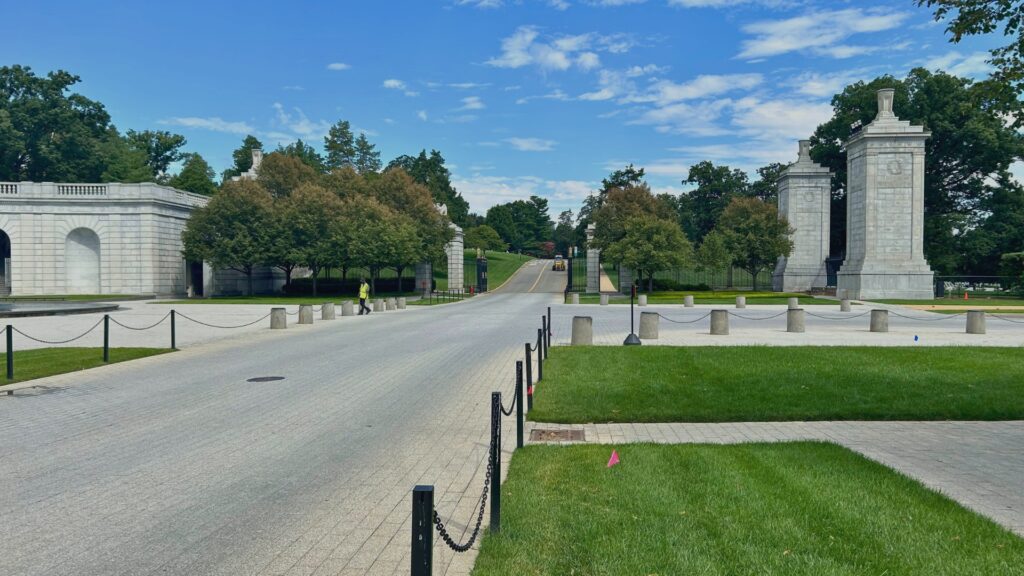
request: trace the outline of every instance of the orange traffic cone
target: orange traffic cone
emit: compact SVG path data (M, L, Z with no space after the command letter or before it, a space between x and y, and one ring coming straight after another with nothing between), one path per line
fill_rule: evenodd
M969 300L968 292L966 290L964 293L964 300Z

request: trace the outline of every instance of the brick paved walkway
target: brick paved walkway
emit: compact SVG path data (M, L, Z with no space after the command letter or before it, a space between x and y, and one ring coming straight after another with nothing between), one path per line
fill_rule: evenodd
M824 440L837 443L897 470L954 499L966 507L986 516L1024 537L1024 439L1024 421L992 422L943 422L792 422L700 424L688 423L656 424L596 424L574 425L530 423L528 429L583 429L586 443L619 444L639 442L672 443L727 443L808 440Z

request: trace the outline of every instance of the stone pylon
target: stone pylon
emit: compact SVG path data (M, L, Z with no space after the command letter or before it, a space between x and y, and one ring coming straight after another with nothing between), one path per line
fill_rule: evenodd
M810 157L810 140L800 140L798 160L783 171L778 180L779 199L778 204L780 218L785 218L794 230L792 240L794 244L792 252L789 256L780 258L773 274L773 289L777 291L799 292L826 287L827 275L825 260L828 256L830 244L830 200L831 174L828 169L813 162Z
M445 250L447 256L448 284L448 290L461 290L465 288L464 267L464 237L462 228L454 224L449 224L450 228L454 231L453 239L446 245Z
M587 249L586 292L591 294L600 292L600 257L601 251L593 247L594 238L596 226L593 224L589 224L586 229L587 241Z
M878 91L878 113L873 121L851 136L846 144L848 177L847 204L846 258L838 274L838 296L856 299L932 299L934 294L933 273L923 255L925 140L931 135L921 126L913 126L907 121L900 121L893 111L894 89L883 89Z

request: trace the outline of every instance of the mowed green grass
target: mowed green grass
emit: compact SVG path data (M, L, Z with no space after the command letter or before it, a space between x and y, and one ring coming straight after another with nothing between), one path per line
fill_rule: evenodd
M55 347L14 352L15 379L9 380L0 376L0 386L50 376L92 368L103 365L102 348L69 348ZM150 348L110 348L110 363L122 362L170 352L170 349ZM6 377L6 354L0 354L0 374Z
M641 347L554 347L544 369L544 379L537 388L529 419L540 422L698 422L831 420L1004 420L1024 418L1024 348L958 347L690 347L645 346Z
M1000 576L1024 574L1024 541L986 519L907 478L836 445L816 443L726 445L617 445L622 463L606 469L612 446L531 446L515 451L503 489L501 533L486 534L472 574L476 576L563 575L758 575L837 576L841 575ZM449 522L450 507L441 507L442 520Z
M1024 306L1024 298L1020 298L1011 296L992 296L976 295L972 293L966 301L962 296L958 297L953 296L941 298L936 298L932 300L915 300L889 299L871 300L875 302L888 304L907 305L944 305L967 306L975 305L982 306Z
M669 304L682 305L686 295L693 295L695 303L709 305L714 304L735 305L736 296L745 296L747 305L788 304L789 297L797 297L802 305L830 305L839 306L839 301L832 299L818 298L804 294L769 292L719 291L663 291L648 294L648 304ZM630 297L626 295L613 295L610 299L610 304L630 304ZM581 295L580 304L592 304L599 303L599 295Z

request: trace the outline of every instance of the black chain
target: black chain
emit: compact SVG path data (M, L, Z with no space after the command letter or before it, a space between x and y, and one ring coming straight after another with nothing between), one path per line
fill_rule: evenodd
M22 336L39 343L53 345L69 343L84 337L96 329L104 320L100 319L90 328L80 335L66 340L54 341L50 341L37 338L31 336L12 326L13 331L16 332Z
M729 311L728 314L735 317L747 320L757 321L773 319L781 316L788 313L788 310L786 310L774 315L765 317L755 317L745 316Z
M659 313L658 314L659 317L673 323L680 324L690 324L698 322L705 319L711 315L711 312L709 312L693 320L684 321L680 320L675 320L667 317Z
M255 324L268 318L271 314L270 312L264 316L253 321L245 324L234 326L217 325L199 321L183 314L179 313L177 315L182 318L207 327L222 329L233 329L247 327Z
M507 411L502 404L501 411L504 416L511 416L515 408L518 397L516 394L512 394L513 400Z
M121 327L130 330L139 331L143 331L151 329L163 323L166 319L170 317L170 311L165 316L155 323L151 325L144 327L134 327L123 324L113 317L109 318L112 322Z
M847 316L826 316L813 313L809 311L805 311L806 314L813 317L830 320L844 320L855 319L866 315L870 313L870 310L855 315Z
M1000 315L994 314L989 314L998 319L1013 323L1024 323L1024 318L1020 319L1012 319L1008 317Z
M433 511L433 522L436 529L444 542L453 550L460 553L468 551L473 545L479 534L481 527L493 472L493 455L496 448L494 441L496 437L496 431L492 425L492 430L490 447L488 453L488 462L485 476L485 480L479 506L475 527L468 541L463 544L456 543L448 532L444 524L441 520L436 508ZM497 419L494 419L497 427Z
M967 313L965 312L955 314L941 315L943 317L936 318L932 318L912 316L903 315L891 310L890 309L889 314L902 318L914 320L927 321L941 321L946 320L960 316L964 315Z

